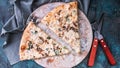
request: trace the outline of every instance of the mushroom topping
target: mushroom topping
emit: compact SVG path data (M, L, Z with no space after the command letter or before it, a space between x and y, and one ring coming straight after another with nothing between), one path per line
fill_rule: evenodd
M44 43L44 39L41 37L39 37L39 44L43 44Z
M33 47L32 41L28 41L28 50L32 49Z

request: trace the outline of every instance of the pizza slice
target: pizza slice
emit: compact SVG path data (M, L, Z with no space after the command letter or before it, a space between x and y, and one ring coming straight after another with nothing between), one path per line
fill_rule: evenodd
M63 40L69 44L70 44L73 50L77 53L81 52L80 51L80 37L79 32L78 17L78 11L77 2L71 2L69 3L68 3L58 6L48 13L41 21L42 24L44 24L50 28L48 29L50 29L55 33Z
M54 56L60 55L67 54L70 52L65 46L63 46L55 41L43 31L39 28L35 26L33 22L30 22L26 28L24 32L21 40L19 52L20 58L20 60L26 60L33 59L37 59L45 57Z

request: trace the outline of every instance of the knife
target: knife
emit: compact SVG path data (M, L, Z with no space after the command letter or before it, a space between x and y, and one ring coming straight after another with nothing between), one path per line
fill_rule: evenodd
M32 22L35 22L33 23L47 34L53 39L55 40L63 46L67 47L74 56L75 54L75 53L71 46L71 45L64 41L59 37L51 30L50 31L49 27L44 24L40 22L38 17L32 16L31 19Z

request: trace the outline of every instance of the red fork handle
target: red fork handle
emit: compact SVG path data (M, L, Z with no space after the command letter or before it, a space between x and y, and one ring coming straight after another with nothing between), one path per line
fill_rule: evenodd
M111 52L110 51L110 50L106 44L103 38L102 40L101 38L100 43L101 45L105 54L106 54L106 58L107 57L109 62L111 65L115 65L116 63L116 62Z
M96 55L96 53L98 45L98 39L96 38L94 38L91 50L90 56L88 62L88 66L93 66L94 64L95 59Z

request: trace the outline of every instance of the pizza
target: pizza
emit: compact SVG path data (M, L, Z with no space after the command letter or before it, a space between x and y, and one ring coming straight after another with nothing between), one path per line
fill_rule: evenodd
M68 47L63 46L55 41L43 31L39 28L35 26L36 25L32 22L29 22L29 23L23 34L20 46L20 50L19 52L20 56L20 60L26 60L33 59L37 59L50 56L56 56L60 55L67 54L70 52L67 48Z
M60 38L67 43L71 45L70 46L74 52L75 51L77 53L81 52L80 51L80 39L79 30L78 17L77 2L72 2L68 3L61 5L58 6L48 13L40 22L40 23L44 24L51 30ZM44 31L35 25L34 22L30 21L28 25L24 31L23 34L20 44L19 54L20 56L20 60L22 60L37 59L53 56L58 56L63 55L71 53L70 52L68 48L62 45L57 41L53 39Z
M46 15L41 21L41 23L45 24L46 25L54 32L61 38L66 42L71 45L72 49L77 53L81 52L80 51L80 38L79 31L78 16L78 11L77 2L72 2L62 5L59 6L55 8Z

